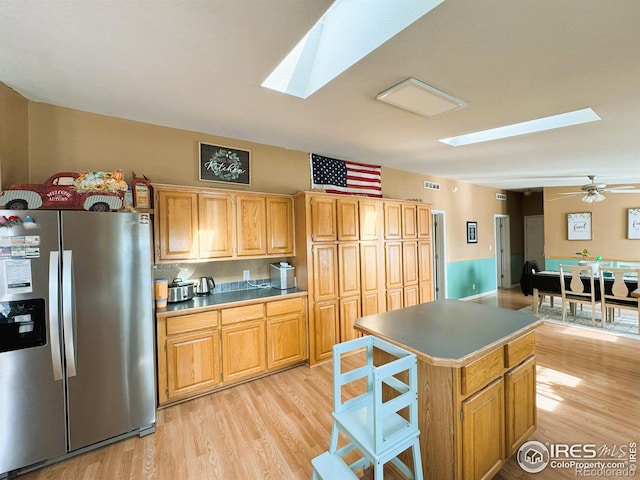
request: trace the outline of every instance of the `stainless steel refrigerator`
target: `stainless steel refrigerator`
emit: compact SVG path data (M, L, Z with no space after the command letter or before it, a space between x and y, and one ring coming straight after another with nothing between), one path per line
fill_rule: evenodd
M132 435L144 435L155 431L155 368L151 228L149 215L142 213L103 213L80 211L0 210L0 475L38 464L47 464Z

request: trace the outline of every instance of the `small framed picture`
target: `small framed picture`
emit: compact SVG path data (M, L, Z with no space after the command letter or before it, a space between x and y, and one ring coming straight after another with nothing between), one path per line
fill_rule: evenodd
M629 208L628 211L628 239L640 239L640 208Z
M200 180L244 185L251 186L250 155L250 151L223 146L212 145L200 142L199 147L200 160L199 160Z
M567 213L568 235L568 240L592 240L592 227L591 229L592 221L591 212L583 212L579 213Z
M467 243L476 243L478 242L477 231L477 222L472 222L468 221L467 223L466 221L467 229Z

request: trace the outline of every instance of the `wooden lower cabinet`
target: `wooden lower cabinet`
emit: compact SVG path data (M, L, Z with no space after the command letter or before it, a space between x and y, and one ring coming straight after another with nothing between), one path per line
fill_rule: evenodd
M171 336L167 338L166 362L168 375L166 396L170 398L177 397L210 389L220 383L219 339L219 332L217 328L192 334Z
M207 393L239 381L245 381L266 373L304 362L308 358L306 300L305 295L277 300L255 302L236 307L216 308L199 313L171 316L159 315L157 322L158 360L158 392L160 405L165 405Z
M462 402L462 445L463 479L478 479L491 478L503 467L505 445L504 440L504 382L502 376L484 389Z
M506 457L513 455L522 444L532 435L536 428L537 420L535 399L536 393L536 364L535 357L531 357L505 374L505 409Z
M419 298L419 289L418 285L413 285L404 287L403 292L403 303L404 307L408 307L416 305L420 303Z
M333 345L339 342L340 335L339 324L339 316L338 299L332 300L314 304L314 316L312 328L313 343L312 348L313 355L312 362L314 363L332 358Z
M360 309L361 305L359 296L343 298L339 299L340 313L340 342L342 342L354 339L360 336L353 328L356 319L361 316Z
M398 309L403 308L404 304L404 291L401 287L397 289L393 289L387 290L386 297L386 301L387 299L386 305L387 311L397 310Z
M222 360L223 382L229 382L255 376L266 371L266 331L264 321L254 321L221 328L222 351Z

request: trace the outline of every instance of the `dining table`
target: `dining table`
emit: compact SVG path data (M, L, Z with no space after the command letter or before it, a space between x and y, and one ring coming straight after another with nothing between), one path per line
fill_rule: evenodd
M561 296L560 274L559 271L541 271L533 274L531 280L533 291L532 313L537 314L540 301L542 296L546 295L555 296ZM624 280L628 290L628 297L640 297L640 290L637 277L625 277ZM599 278L595 277L594 286L595 297L598 302L601 297ZM613 282L613 277L604 277L605 292L610 293ZM590 284L588 275L581 278L586 292L590 292ZM565 275L565 286L570 282L570 275Z

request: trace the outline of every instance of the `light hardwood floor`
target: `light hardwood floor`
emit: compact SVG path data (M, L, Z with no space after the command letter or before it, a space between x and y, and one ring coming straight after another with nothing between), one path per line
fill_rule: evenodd
M328 449L331 424L332 392L330 363L311 368L302 366L158 411L156 434L141 438L132 438L21 476L21 480L67 479L155 479L288 480L311 478L310 459ZM612 447L633 442L640 443L640 341L553 324L546 324L537 330L538 429L531 438L546 443L588 443ZM575 478L575 471L548 468L539 474L525 474L514 458L510 458L496 479L534 478L538 480ZM531 297L524 297L518 288L475 300L515 310L531 304ZM386 480L400 478L390 470Z

